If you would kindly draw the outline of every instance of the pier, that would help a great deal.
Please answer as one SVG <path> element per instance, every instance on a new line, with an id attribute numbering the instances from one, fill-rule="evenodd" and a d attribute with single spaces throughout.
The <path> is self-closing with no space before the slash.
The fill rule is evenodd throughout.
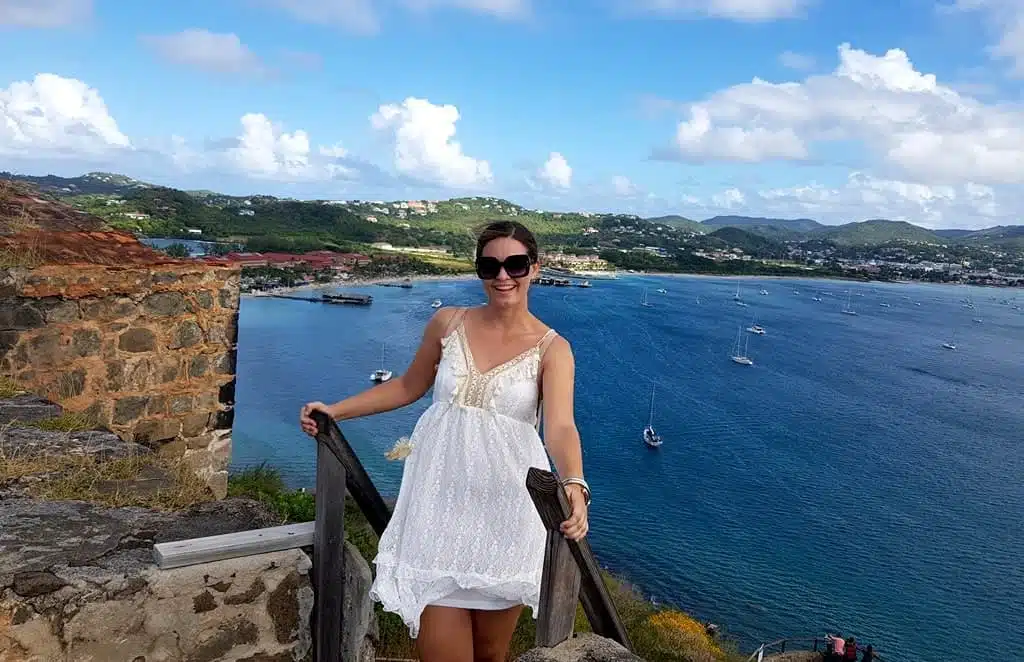
<path id="1" fill-rule="evenodd" d="M 299 296 L 284 294 L 265 294 L 266 297 L 284 299 L 331 304 L 366 305 L 372 304 L 372 296 L 368 295 L 352 294 L 345 294 L 333 295 L 323 294 L 320 298 Z"/>
<path id="2" fill-rule="evenodd" d="M 406 279 L 401 281 L 395 282 L 382 282 L 378 283 L 379 286 L 388 287 L 396 287 L 400 288 L 409 289 L 413 288 L 413 284 L 410 279 Z"/>
<path id="3" fill-rule="evenodd" d="M 590 281 L 586 280 L 575 281 L 568 278 L 554 278 L 545 276 L 541 276 L 532 280 L 531 284 L 543 286 L 566 287 L 576 287 L 587 288 L 591 287 Z"/>

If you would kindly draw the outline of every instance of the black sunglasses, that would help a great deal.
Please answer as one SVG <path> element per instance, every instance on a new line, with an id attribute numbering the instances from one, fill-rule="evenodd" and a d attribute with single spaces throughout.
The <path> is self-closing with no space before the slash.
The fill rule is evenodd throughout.
<path id="1" fill-rule="evenodd" d="M 503 262 L 494 257 L 484 256 L 478 257 L 475 264 L 476 272 L 479 278 L 483 280 L 489 280 L 496 279 L 503 267 L 510 278 L 522 278 L 529 274 L 532 262 L 529 256 L 525 254 L 509 255 Z"/>

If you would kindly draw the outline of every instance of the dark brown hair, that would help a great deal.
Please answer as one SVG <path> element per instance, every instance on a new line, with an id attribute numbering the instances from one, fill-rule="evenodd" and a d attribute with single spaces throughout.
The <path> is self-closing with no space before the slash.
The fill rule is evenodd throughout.
<path id="1" fill-rule="evenodd" d="M 481 257 L 485 246 L 493 240 L 501 238 L 510 238 L 520 242 L 526 247 L 528 256 L 533 263 L 538 262 L 538 245 L 534 234 L 524 225 L 516 221 L 495 221 L 486 225 L 479 233 L 476 246 L 476 258 Z"/>

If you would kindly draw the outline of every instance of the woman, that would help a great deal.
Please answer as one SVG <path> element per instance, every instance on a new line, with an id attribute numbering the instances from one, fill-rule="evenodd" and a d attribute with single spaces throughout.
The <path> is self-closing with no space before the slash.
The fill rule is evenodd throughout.
<path id="1" fill-rule="evenodd" d="M 528 306 L 529 284 L 539 271 L 537 240 L 521 223 L 506 221 L 488 224 L 477 240 L 475 267 L 487 297 L 486 305 L 468 309 L 439 309 L 428 324 L 415 357 L 404 375 L 329 406 L 316 401 L 302 407 L 301 428 L 311 436 L 317 432 L 310 412 L 321 411 L 338 421 L 392 410 L 415 402 L 433 386 L 433 402 L 415 425 L 393 516 L 380 541 L 371 596 L 406 622 L 423 662 L 503 662 L 523 605 L 538 609 L 546 532 L 524 485 L 529 467 L 550 468 L 549 455 L 568 494 L 572 514 L 561 526 L 562 535 L 577 541 L 588 533 L 589 487 L 583 479 L 580 441 L 573 414 L 574 360 L 569 344 L 530 313 Z M 544 442 L 537 435 L 543 402 Z"/>

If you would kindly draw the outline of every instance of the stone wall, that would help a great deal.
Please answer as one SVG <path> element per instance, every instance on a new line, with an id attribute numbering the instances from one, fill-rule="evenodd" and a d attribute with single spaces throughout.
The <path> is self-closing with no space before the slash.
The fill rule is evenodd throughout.
<path id="1" fill-rule="evenodd" d="M 0 373 L 13 379 L 19 385 L 57 401 L 69 411 L 83 412 L 118 435 L 176 456 L 185 456 L 219 497 L 224 497 L 230 456 L 239 297 L 239 275 L 236 269 L 175 261 L 121 267 L 86 264 L 0 270 Z"/>
<path id="2" fill-rule="evenodd" d="M 311 647 L 310 619 L 313 602 L 309 556 L 297 549 L 166 570 L 157 569 L 152 562 L 153 541 L 182 539 L 265 526 L 273 522 L 256 502 L 232 499 L 208 503 L 184 513 L 163 513 L 137 508 L 106 508 L 83 502 L 53 502 L 16 498 L 5 500 L 0 515 L 0 599 L 0 659 L 4 662 L 212 662 L 216 661 L 291 662 L 305 659 Z"/>

